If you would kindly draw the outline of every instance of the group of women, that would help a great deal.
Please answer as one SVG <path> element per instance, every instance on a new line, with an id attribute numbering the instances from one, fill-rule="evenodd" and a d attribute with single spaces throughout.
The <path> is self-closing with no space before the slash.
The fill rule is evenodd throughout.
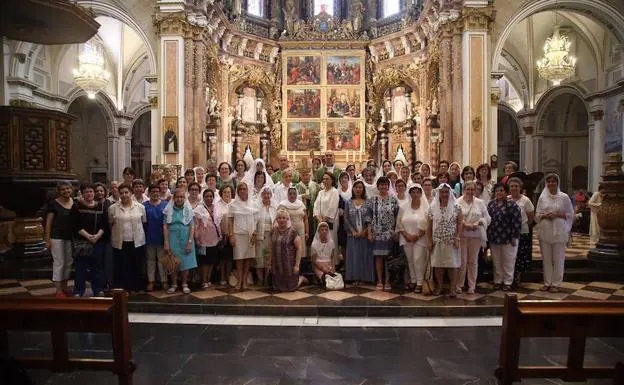
<path id="1" fill-rule="evenodd" d="M 81 185 L 79 197 L 74 198 L 71 184 L 60 183 L 57 195 L 48 206 L 46 241 L 54 259 L 53 274 L 58 296 L 65 296 L 72 262 L 75 257 L 76 281 L 73 295 L 84 296 L 88 269 L 94 294 L 103 295 L 107 287 L 121 287 L 131 292 L 159 287 L 171 294 L 180 289 L 188 295 L 195 268 L 202 289 L 211 288 L 213 277 L 221 284 L 246 290 L 253 268 L 258 285 L 271 284 L 275 290 L 292 291 L 308 281 L 302 273 L 302 261 L 309 259 L 310 273 L 321 282 L 329 275 L 335 275 L 337 264 L 344 268 L 346 281 L 355 285 L 371 283 L 379 290 L 389 290 L 401 279 L 414 293 L 423 293 L 423 285 L 431 283 L 435 296 L 445 292 L 452 297 L 461 292 L 475 293 L 478 273 L 478 258 L 489 247 L 494 267 L 494 284 L 497 289 L 509 290 L 531 263 L 530 225 L 537 223 L 544 264 L 544 290 L 557 291 L 562 282 L 566 243 L 574 215 L 570 198 L 559 190 L 559 179 L 555 174 L 548 175 L 536 208 L 522 192 L 522 180 L 511 177 L 514 164 L 505 165 L 506 174 L 498 184 L 493 182 L 489 165 L 483 164 L 477 168 L 441 161 L 435 178 L 430 164 L 418 162 L 412 171 L 401 161 L 384 161 L 379 168 L 370 160 L 357 175 L 355 165 L 348 165 L 344 173 L 333 164 L 333 154 L 328 154 L 328 163 L 315 157 L 312 169 L 289 170 L 287 162 L 280 162 L 281 169 L 275 174 L 261 159 L 235 162 L 234 167 L 226 162 L 188 170 L 175 181 L 172 168 L 152 174 L 148 185 L 134 177 L 133 169 L 125 169 L 123 183 L 111 182 L 109 195 L 103 184 Z M 178 271 L 167 271 L 161 262 L 167 254 L 179 260 Z M 407 261 L 403 276 L 393 275 L 398 261 Z M 432 267 L 435 279 L 428 278 Z"/>

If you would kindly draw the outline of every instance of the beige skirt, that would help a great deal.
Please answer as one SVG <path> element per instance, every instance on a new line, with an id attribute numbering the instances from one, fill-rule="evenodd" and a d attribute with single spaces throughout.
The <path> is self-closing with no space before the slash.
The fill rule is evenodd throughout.
<path id="1" fill-rule="evenodd" d="M 255 245 L 250 245 L 251 236 L 246 234 L 234 234 L 235 244 L 233 251 L 233 260 L 239 260 L 250 259 L 255 258 Z"/>
<path id="2" fill-rule="evenodd" d="M 459 268 L 461 265 L 461 256 L 460 249 L 448 244 L 439 242 L 434 245 L 433 250 L 431 256 L 431 266 L 441 268 Z"/>

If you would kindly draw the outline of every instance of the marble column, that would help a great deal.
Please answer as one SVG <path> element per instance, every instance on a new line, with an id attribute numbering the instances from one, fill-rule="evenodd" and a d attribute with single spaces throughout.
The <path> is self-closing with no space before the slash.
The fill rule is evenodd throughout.
<path id="1" fill-rule="evenodd" d="M 442 143 L 440 147 L 440 160 L 444 160 L 453 161 L 453 102 L 452 64 L 452 40 L 450 36 L 444 36 L 441 42 L 440 81 L 440 114 L 439 119 L 440 127 L 443 137 Z"/>
<path id="2" fill-rule="evenodd" d="M 120 173 L 118 152 L 119 144 L 119 137 L 115 134 L 107 134 L 108 152 L 108 171 L 107 169 L 108 176 L 108 180 L 112 181 L 120 179 Z"/>
<path id="3" fill-rule="evenodd" d="M 521 155 L 521 159 L 520 170 L 527 170 L 528 173 L 536 172 L 537 170 L 535 155 L 534 133 L 536 128 L 537 120 L 536 113 L 532 111 L 518 116 L 520 124 L 520 128 L 524 133 L 525 139 L 524 151 Z"/>
<path id="4" fill-rule="evenodd" d="M 183 89 L 185 102 L 182 109 L 183 113 L 184 127 L 184 142 L 180 141 L 180 147 L 184 147 L 184 155 L 182 159 L 183 168 L 189 168 L 196 165 L 193 161 L 194 145 L 194 112 L 195 108 L 194 103 L 194 93 L 193 86 L 195 82 L 195 70 L 194 65 L 195 51 L 194 42 L 191 38 L 184 39 L 184 87 Z"/>
<path id="5" fill-rule="evenodd" d="M 490 44 L 489 25 L 494 12 L 492 7 L 464 7 L 462 13 L 464 21 L 463 44 L 463 123 L 464 142 L 463 147 L 463 163 L 475 166 L 489 161 L 489 157 L 497 153 L 497 140 L 496 119 L 492 119 L 490 103 L 490 89 L 489 48 Z"/>
<path id="6" fill-rule="evenodd" d="M 126 136 L 128 129 L 124 127 L 120 127 L 118 130 L 117 153 L 117 179 L 119 180 L 122 175 L 122 170 L 130 165 L 130 160 L 127 156 L 127 152 L 126 148 L 129 141 Z"/>
<path id="7" fill-rule="evenodd" d="M 207 159 L 206 154 L 206 147 L 201 137 L 206 129 L 206 119 L 207 103 L 205 89 L 206 81 L 205 77 L 206 55 L 206 47 L 204 42 L 197 39 L 194 43 L 194 71 L 195 73 L 193 95 L 194 104 L 193 119 L 193 135 L 191 140 L 193 149 L 192 154 L 192 164 L 195 166 L 203 166 Z"/>
<path id="8" fill-rule="evenodd" d="M 589 180 L 588 191 L 598 191 L 599 183 L 600 185 L 603 167 L 604 151 L 605 131 L 604 112 L 602 104 L 592 104 L 590 111 L 591 117 L 591 121 L 589 125 L 590 144 L 589 153 Z"/>
<path id="9" fill-rule="evenodd" d="M 453 92 L 452 99 L 452 141 L 453 155 L 449 161 L 463 162 L 463 111 L 462 107 L 463 101 L 463 89 L 462 38 L 462 33 L 461 26 L 457 23 L 453 23 L 452 50 L 452 88 Z M 465 165 L 467 163 L 461 163 Z"/>

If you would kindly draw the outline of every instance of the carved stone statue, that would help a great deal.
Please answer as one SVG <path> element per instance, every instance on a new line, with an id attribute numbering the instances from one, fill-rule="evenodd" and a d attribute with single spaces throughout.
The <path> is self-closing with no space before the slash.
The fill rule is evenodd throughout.
<path id="1" fill-rule="evenodd" d="M 263 108 L 261 111 L 261 123 L 267 124 L 267 110 Z"/>
<path id="2" fill-rule="evenodd" d="M 365 11 L 365 7 L 361 0 L 354 0 L 352 4 L 350 12 L 352 25 L 354 31 L 359 32 L 362 30 Z"/>
<path id="3" fill-rule="evenodd" d="M 385 123 L 386 121 L 386 115 L 385 110 L 386 109 L 382 108 L 380 110 L 381 119 L 381 123 Z"/>
<path id="4" fill-rule="evenodd" d="M 285 28 L 288 33 L 293 33 L 295 26 L 295 22 L 297 21 L 297 17 L 294 2 L 294 0 L 287 0 L 284 9 L 283 8 L 284 14 Z"/>

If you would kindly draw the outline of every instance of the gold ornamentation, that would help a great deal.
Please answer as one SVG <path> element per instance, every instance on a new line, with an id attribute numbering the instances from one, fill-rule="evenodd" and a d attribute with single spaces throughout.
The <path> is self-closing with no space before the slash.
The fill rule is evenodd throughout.
<path id="1" fill-rule="evenodd" d="M 361 40 L 368 41 L 369 39 L 366 31 L 361 32 L 355 29 L 352 20 L 342 20 L 336 19 L 325 13 L 320 14 L 308 22 L 297 19 L 294 15 L 294 5 L 291 6 L 289 1 L 286 6 L 285 10 L 286 18 L 286 31 L 279 39 L 283 41 L 312 41 L 345 40 Z"/>
<path id="2" fill-rule="evenodd" d="M 32 102 L 20 99 L 11 99 L 9 102 L 9 106 L 14 107 L 20 107 L 31 108 L 35 107 L 35 104 Z"/>
<path id="3" fill-rule="evenodd" d="M 481 130 L 482 126 L 482 120 L 480 116 L 476 116 L 478 117 L 473 118 L 472 123 L 472 128 L 475 132 L 479 132 Z"/>
<path id="4" fill-rule="evenodd" d="M 158 96 L 150 96 L 149 98 L 149 102 L 152 109 L 158 108 Z"/>
<path id="5" fill-rule="evenodd" d="M 490 101 L 492 105 L 498 105 L 501 99 L 500 94 L 500 92 L 491 92 L 490 95 Z"/>
<path id="6" fill-rule="evenodd" d="M 603 182 L 599 183 L 602 190 L 602 204 L 598 210 L 598 221 L 601 231 L 599 244 L 611 245 L 618 246 L 619 250 L 624 246 L 624 175 L 622 172 L 622 155 L 619 153 L 609 153 L 605 162 L 605 170 L 603 176 Z"/>
<path id="7" fill-rule="evenodd" d="M 467 7 L 462 10 L 462 19 L 464 22 L 464 27 L 467 29 L 476 30 L 474 29 L 489 30 L 496 17 L 496 11 L 493 6 L 479 8 Z"/>

